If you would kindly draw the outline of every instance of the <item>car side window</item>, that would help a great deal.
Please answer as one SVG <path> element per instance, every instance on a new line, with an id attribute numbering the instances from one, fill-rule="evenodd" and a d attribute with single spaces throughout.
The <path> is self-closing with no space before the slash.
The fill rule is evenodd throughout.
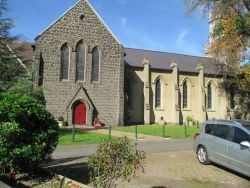
<path id="1" fill-rule="evenodd" d="M 206 134 L 211 134 L 212 131 L 215 126 L 215 124 L 206 124 L 205 131 Z"/>
<path id="2" fill-rule="evenodd" d="M 211 133 L 213 135 L 217 137 L 231 141 L 232 137 L 232 134 L 231 127 L 227 125 L 217 124 L 216 124 Z"/>
<path id="3" fill-rule="evenodd" d="M 234 127 L 234 132 L 233 139 L 232 141 L 239 144 L 243 141 L 249 141 L 250 143 L 250 135 L 241 129 L 237 127 Z"/>

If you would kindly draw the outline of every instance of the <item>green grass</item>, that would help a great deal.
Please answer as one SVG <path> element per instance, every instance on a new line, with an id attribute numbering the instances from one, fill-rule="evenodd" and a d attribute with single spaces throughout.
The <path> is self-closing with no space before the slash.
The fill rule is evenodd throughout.
<path id="1" fill-rule="evenodd" d="M 81 144 L 99 144 L 103 142 L 103 140 L 108 139 L 108 135 L 105 135 L 97 133 L 93 133 L 90 131 L 82 131 L 78 130 L 75 135 L 75 140 L 73 143 L 72 136 L 72 129 L 62 128 L 60 128 L 59 131 L 59 145 L 64 145 Z"/>
<path id="2" fill-rule="evenodd" d="M 161 125 L 138 125 L 138 134 L 152 135 L 155 136 L 163 136 L 163 126 Z M 166 125 L 165 128 L 165 133 L 166 137 L 171 138 L 177 139 L 181 138 L 185 138 L 185 133 L 184 126 L 176 125 Z M 112 127 L 112 130 L 117 131 L 121 131 L 134 133 L 135 131 L 135 126 L 129 126 L 125 127 Z M 187 126 L 187 136 L 188 138 L 192 138 L 193 137 L 195 133 L 199 132 L 200 128 L 198 128 L 195 126 Z"/>

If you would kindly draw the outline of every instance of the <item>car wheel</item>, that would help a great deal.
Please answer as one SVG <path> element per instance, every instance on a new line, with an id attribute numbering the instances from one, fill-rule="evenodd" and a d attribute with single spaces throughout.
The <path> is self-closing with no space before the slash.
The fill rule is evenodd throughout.
<path id="1" fill-rule="evenodd" d="M 209 160 L 206 148 L 204 146 L 200 146 L 197 151 L 197 157 L 200 163 L 205 165 L 210 164 L 210 160 Z"/>

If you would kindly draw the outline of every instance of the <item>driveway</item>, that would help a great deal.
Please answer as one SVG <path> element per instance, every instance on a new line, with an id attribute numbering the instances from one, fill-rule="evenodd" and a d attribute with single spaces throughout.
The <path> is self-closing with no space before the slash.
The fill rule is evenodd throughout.
<path id="1" fill-rule="evenodd" d="M 193 143 L 192 139 L 161 139 L 163 140 L 151 141 L 138 141 L 133 143 L 137 143 L 137 145 L 138 149 L 146 152 L 147 153 L 157 153 L 173 151 L 187 150 L 191 150 L 192 148 L 192 143 Z M 57 146 L 57 147 L 52 156 L 53 156 L 54 159 L 59 159 L 63 158 L 87 156 L 95 153 L 96 149 L 98 145 L 79 145 L 75 144 L 77 145 L 64 145 L 66 146 L 61 145 Z"/>
<path id="2" fill-rule="evenodd" d="M 147 153 L 147 155 L 145 166 L 145 173 L 140 176 L 139 178 L 135 179 L 129 183 L 119 183 L 118 187 L 133 188 L 161 187 L 194 188 L 206 187 L 209 188 L 215 187 L 230 188 L 246 188 L 250 187 L 249 179 L 220 166 L 216 165 L 201 165 L 196 158 L 196 157 L 192 150 L 192 139 L 182 139 L 178 140 L 148 141 L 138 142 L 138 149 L 143 150 Z M 48 169 L 67 176 L 67 177 L 78 181 L 85 184 L 89 184 L 88 168 L 86 164 L 87 156 L 95 152 L 97 145 L 74 145 L 72 146 L 58 146 L 58 147 L 52 156 L 56 159 L 49 165 Z"/>
<path id="3" fill-rule="evenodd" d="M 145 168 L 145 174 L 143 174 L 138 178 L 134 180 L 128 184 L 124 184 L 124 187 L 134 188 L 142 187 L 164 187 L 197 188 L 214 188 L 218 187 L 223 188 L 249 188 L 250 186 L 249 179 L 222 167 L 215 165 L 201 165 L 196 158 L 192 150 L 187 150 L 185 151 L 180 151 L 161 153 L 152 153 L 147 155 L 146 163 Z M 123 187 L 121 183 L 119 187 Z"/>

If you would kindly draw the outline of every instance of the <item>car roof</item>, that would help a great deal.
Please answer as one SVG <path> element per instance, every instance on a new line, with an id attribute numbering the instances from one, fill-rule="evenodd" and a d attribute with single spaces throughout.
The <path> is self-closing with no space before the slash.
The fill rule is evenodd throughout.
<path id="1" fill-rule="evenodd" d="M 207 120 L 206 124 L 211 123 L 223 123 L 229 125 L 233 125 L 241 128 L 248 131 L 250 134 L 250 131 L 248 127 L 250 127 L 250 121 L 243 120 L 237 119 L 231 120 L 215 119 L 211 119 Z"/>

